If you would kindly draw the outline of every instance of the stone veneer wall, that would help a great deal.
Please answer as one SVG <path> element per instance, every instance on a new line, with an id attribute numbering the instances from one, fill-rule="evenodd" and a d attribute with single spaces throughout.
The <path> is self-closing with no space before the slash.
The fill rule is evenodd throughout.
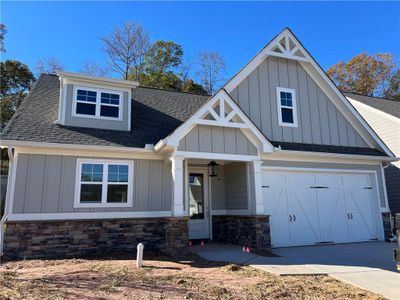
<path id="1" fill-rule="evenodd" d="M 134 253 L 139 242 L 143 243 L 146 250 L 155 250 L 170 255 L 180 255 L 186 253 L 188 242 L 188 217 L 177 218 L 167 217 L 162 218 L 120 219 L 98 220 L 62 221 L 41 221 L 7 222 L 5 231 L 4 246 L 4 259 L 33 258 L 48 258 L 77 257 L 91 255 L 127 252 Z"/>
<path id="2" fill-rule="evenodd" d="M 250 250 L 259 254 L 263 254 L 269 251 L 271 245 L 270 232 L 269 216 L 212 216 L 213 239 L 214 241 L 227 242 L 241 245 L 252 248 Z"/>
<path id="3" fill-rule="evenodd" d="M 391 213 L 382 213 L 383 224 L 384 228 L 384 235 L 385 239 L 393 238 L 392 237 L 393 232 L 392 228 L 392 224 L 391 220 L 392 216 Z"/>

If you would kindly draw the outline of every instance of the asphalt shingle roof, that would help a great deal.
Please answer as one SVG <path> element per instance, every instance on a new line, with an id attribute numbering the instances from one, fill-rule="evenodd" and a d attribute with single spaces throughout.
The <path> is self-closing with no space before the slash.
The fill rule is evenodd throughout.
<path id="1" fill-rule="evenodd" d="M 2 139 L 38 142 L 93 145 L 133 147 L 143 147 L 147 144 L 154 144 L 167 136 L 181 124 L 187 120 L 200 106 L 208 100 L 209 96 L 200 95 L 140 87 L 133 90 L 132 95 L 132 110 L 131 131 L 120 131 L 100 129 L 65 126 L 57 124 L 59 91 L 59 76 L 43 74 L 39 79 L 3 131 Z"/>
<path id="2" fill-rule="evenodd" d="M 373 97 L 361 95 L 350 93 L 344 93 L 346 97 L 350 98 L 370 106 L 381 111 L 391 115 L 395 117 L 400 118 L 400 102 L 390 100 L 382 98 Z"/>
<path id="3" fill-rule="evenodd" d="M 200 108 L 210 98 L 207 96 L 141 87 L 134 89 L 132 93 L 132 108 L 131 131 L 121 131 L 57 125 L 59 101 L 59 76 L 43 74 L 39 79 L 3 131 L 1 138 L 5 140 L 12 140 L 38 142 L 72 144 L 130 147 L 138 147 L 142 148 L 147 144 L 154 144 L 166 137 Z M 273 141 L 274 146 L 280 146 L 285 150 L 303 151 L 384 156 L 381 152 L 375 149 L 351 147 L 331 146 L 311 144 L 292 143 Z"/>

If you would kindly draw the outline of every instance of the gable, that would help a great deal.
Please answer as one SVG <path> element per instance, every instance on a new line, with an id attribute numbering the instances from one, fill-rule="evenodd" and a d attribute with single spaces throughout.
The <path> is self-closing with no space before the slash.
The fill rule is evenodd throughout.
<path id="1" fill-rule="evenodd" d="M 256 69 L 231 91 L 230 95 L 261 131 L 266 136 L 273 141 L 329 145 L 338 146 L 369 147 L 360 135 L 306 71 L 298 61 L 272 56 L 268 56 Z M 276 87 L 290 88 L 296 91 L 297 115 L 298 127 L 287 127 L 279 125 L 278 118 L 277 96 Z"/>
<path id="2" fill-rule="evenodd" d="M 197 111 L 197 112 L 165 139 L 161 141 L 155 146 L 156 150 L 161 148 L 165 145 L 176 147 L 182 147 L 181 140 L 198 125 L 203 125 L 224 128 L 224 131 L 229 129 L 240 129 L 241 133 L 261 152 L 274 152 L 274 147 L 256 126 L 240 108 L 225 90 L 221 90 L 215 95 Z M 235 134 L 237 136 L 238 131 L 234 130 Z"/>
<path id="3" fill-rule="evenodd" d="M 237 73 L 231 78 L 223 88 L 234 97 L 235 90 L 246 78 L 251 76 L 268 57 L 281 58 L 291 61 L 294 61 L 303 68 L 325 95 L 338 110 L 346 121 L 346 130 L 351 123 L 353 129 L 359 134 L 354 138 L 359 140 L 358 143 L 364 142 L 371 148 L 377 149 L 387 154 L 388 156 L 393 157 L 393 154 L 380 138 L 338 89 L 333 82 L 289 29 L 287 27 L 279 34 L 267 45 Z M 289 117 L 285 116 L 285 120 L 280 119 L 280 123 L 286 126 L 291 123 L 292 127 L 296 127 L 296 120 L 292 121 L 291 113 Z M 293 134 L 291 130 L 282 129 L 282 138 Z M 323 108 L 320 112 L 318 107 L 319 117 L 325 120 L 324 115 L 327 116 Z M 279 113 L 287 115 L 287 110 L 282 108 Z M 346 134 L 351 136 L 353 130 L 349 129 Z M 286 101 L 280 101 L 280 106 L 284 106 Z M 285 80 L 281 74 L 277 74 L 279 78 Z M 248 95 L 252 89 L 248 87 L 247 91 Z M 345 132 L 343 127 L 339 134 Z M 251 111 L 250 103 L 247 111 Z M 266 86 L 260 86 L 260 90 Z M 239 87 L 237 93 L 241 92 Z M 287 82 L 291 79 L 287 77 Z M 242 89 L 246 94 L 246 89 Z M 318 100 L 317 105 L 321 104 Z M 242 110 L 246 111 L 245 106 Z M 262 94 L 259 90 L 259 95 Z"/>

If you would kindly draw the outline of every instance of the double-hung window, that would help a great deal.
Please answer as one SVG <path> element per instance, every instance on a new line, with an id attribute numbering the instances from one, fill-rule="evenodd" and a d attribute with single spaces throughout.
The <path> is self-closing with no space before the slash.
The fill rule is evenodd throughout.
<path id="1" fill-rule="evenodd" d="M 295 90 L 286 88 L 277 87 L 277 96 L 278 118 L 278 122 L 280 126 L 296 127 L 298 126 L 297 121 L 296 99 L 295 94 Z"/>
<path id="2" fill-rule="evenodd" d="M 94 118 L 103 119 L 118 120 L 122 120 L 122 93 L 118 91 L 113 91 L 76 86 L 74 90 L 74 102 L 72 115 L 75 116 Z"/>
<path id="3" fill-rule="evenodd" d="M 124 161 L 104 161 L 88 159 L 78 159 L 77 166 L 75 198 L 75 207 L 127 207 L 132 206 L 133 163 Z"/>

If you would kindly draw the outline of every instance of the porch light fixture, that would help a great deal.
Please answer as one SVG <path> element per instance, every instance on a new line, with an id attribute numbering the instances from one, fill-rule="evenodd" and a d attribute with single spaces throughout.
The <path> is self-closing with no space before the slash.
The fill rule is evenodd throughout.
<path id="1" fill-rule="evenodd" d="M 208 165 L 209 171 L 209 175 L 210 177 L 214 177 L 218 176 L 218 165 L 215 161 L 211 161 Z"/>

